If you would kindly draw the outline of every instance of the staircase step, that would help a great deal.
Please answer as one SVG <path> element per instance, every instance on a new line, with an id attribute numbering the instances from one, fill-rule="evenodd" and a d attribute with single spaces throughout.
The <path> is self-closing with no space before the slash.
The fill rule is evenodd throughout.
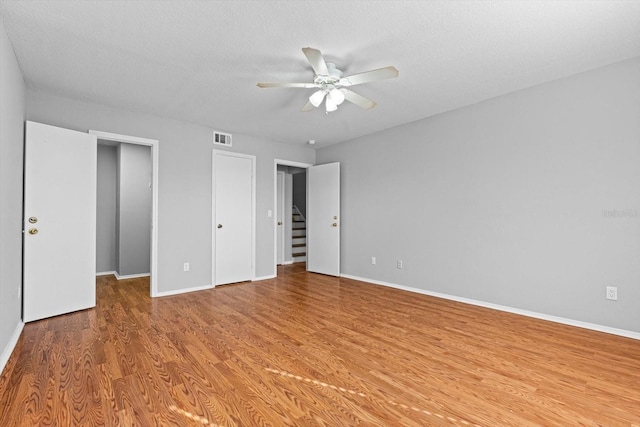
<path id="1" fill-rule="evenodd" d="M 297 209 L 294 206 L 292 216 L 292 254 L 293 262 L 301 262 L 306 261 L 306 221 Z M 294 252 L 297 250 L 301 251 L 303 252 Z"/>

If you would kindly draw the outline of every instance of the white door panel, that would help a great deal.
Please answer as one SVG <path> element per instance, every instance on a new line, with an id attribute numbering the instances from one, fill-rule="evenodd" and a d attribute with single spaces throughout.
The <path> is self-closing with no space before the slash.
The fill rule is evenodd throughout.
<path id="1" fill-rule="evenodd" d="M 24 321 L 28 322 L 95 306 L 96 220 L 96 167 L 97 139 L 92 135 L 32 122 L 26 122 L 24 201 Z"/>
<path id="2" fill-rule="evenodd" d="M 307 270 L 319 273 L 336 276 L 340 276 L 340 163 L 331 163 L 307 168 Z"/>
<path id="3" fill-rule="evenodd" d="M 252 280 L 253 274 L 254 192 L 254 183 L 253 179 L 254 159 L 249 156 L 237 155 L 230 153 L 214 152 L 214 235 L 214 284 L 217 285 Z"/>

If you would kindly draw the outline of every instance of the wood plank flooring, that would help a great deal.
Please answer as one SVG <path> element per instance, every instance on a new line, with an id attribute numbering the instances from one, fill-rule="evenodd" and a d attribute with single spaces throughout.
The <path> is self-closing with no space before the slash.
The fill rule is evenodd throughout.
<path id="1" fill-rule="evenodd" d="M 97 278 L 97 308 L 27 324 L 0 380 L 0 426 L 80 425 L 137 426 L 441 426 L 640 426 L 640 341 L 552 323 L 364 283 L 306 273 L 301 263 L 279 268 L 279 279 L 220 287 L 216 289 L 154 299 L 150 299 L 148 279 L 116 281 L 111 275 Z"/>

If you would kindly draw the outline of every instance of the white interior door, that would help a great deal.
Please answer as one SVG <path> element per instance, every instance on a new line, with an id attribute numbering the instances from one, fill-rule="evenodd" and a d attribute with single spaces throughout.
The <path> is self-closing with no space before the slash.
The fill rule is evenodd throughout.
<path id="1" fill-rule="evenodd" d="M 285 176 L 284 172 L 277 172 L 277 197 L 276 216 L 277 238 L 277 264 L 281 266 L 284 262 L 284 241 L 285 243 L 284 235 L 285 227 L 284 222 L 284 210 Z"/>
<path id="2" fill-rule="evenodd" d="M 254 239 L 255 227 L 254 223 L 255 213 L 254 173 L 255 157 L 225 152 L 214 151 L 213 157 L 214 169 L 214 193 L 213 197 L 214 205 L 214 240 L 214 266 L 213 270 L 214 285 L 225 284 L 252 280 L 254 275 Z"/>
<path id="3" fill-rule="evenodd" d="M 293 202 L 293 175 L 289 174 L 284 174 L 284 198 L 283 202 L 284 208 L 284 219 L 283 223 L 284 231 L 284 264 L 292 264 L 292 236 L 293 214 L 292 210 Z"/>
<path id="4" fill-rule="evenodd" d="M 23 319 L 27 322 L 88 308 L 95 306 L 96 222 L 96 168 L 97 136 L 32 122 L 26 122 L 24 197 L 24 308 Z"/>
<path id="5" fill-rule="evenodd" d="M 340 163 L 330 163 L 324 165 L 314 166 L 307 169 L 307 270 L 319 273 L 336 276 L 340 276 Z"/>

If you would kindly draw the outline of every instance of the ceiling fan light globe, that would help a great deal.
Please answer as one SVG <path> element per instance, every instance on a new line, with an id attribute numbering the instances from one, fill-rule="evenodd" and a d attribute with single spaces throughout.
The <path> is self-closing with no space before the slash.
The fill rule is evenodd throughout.
<path id="1" fill-rule="evenodd" d="M 309 102 L 316 107 L 317 107 L 321 104 L 323 99 L 325 95 L 324 91 L 320 90 L 319 90 L 315 92 L 309 97 Z"/>
<path id="2" fill-rule="evenodd" d="M 336 102 L 332 99 L 331 95 L 328 95 L 325 102 L 326 112 L 332 112 L 337 110 L 337 106 Z"/>
<path id="3" fill-rule="evenodd" d="M 328 97 L 331 97 L 332 101 L 337 105 L 341 105 L 344 101 L 345 100 L 345 96 L 339 89 L 335 88 L 333 88 L 329 93 Z"/>

